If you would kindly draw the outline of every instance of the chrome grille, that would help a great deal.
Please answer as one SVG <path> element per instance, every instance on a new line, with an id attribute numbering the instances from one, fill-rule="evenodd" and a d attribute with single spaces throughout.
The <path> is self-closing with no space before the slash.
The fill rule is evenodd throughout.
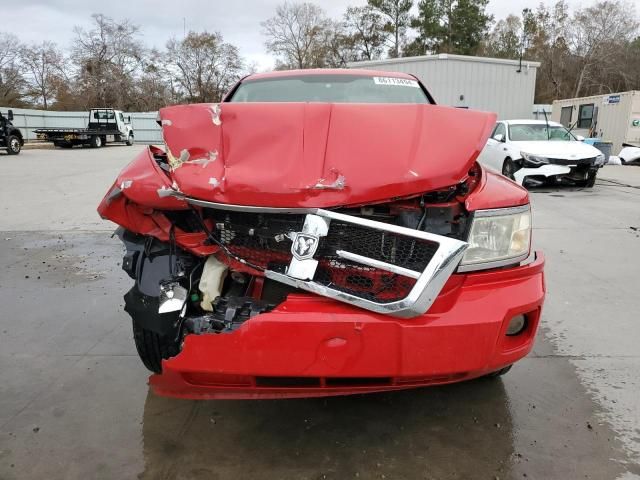
<path id="1" fill-rule="evenodd" d="M 207 218 L 214 220 L 216 240 L 222 244 L 235 256 L 264 271 L 266 277 L 301 289 L 332 298 L 373 311 L 403 317 L 417 316 L 427 310 L 461 259 L 467 244 L 461 241 L 417 230 L 320 209 L 291 210 L 281 213 L 270 211 L 261 213 L 258 208 L 248 212 L 237 211 L 242 207 L 234 206 L 228 209 L 205 208 Z M 292 252 L 292 241 L 298 235 L 317 240 L 317 249 L 311 258 L 297 259 Z"/>

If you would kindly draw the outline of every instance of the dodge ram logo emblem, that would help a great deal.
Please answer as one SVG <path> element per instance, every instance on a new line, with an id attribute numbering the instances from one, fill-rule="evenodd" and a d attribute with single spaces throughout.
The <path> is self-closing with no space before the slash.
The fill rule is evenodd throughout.
<path id="1" fill-rule="evenodd" d="M 310 234 L 300 233 L 295 233 L 292 242 L 292 246 L 291 250 L 294 257 L 299 260 L 304 260 L 312 258 L 317 249 L 319 241 L 318 237 Z"/>

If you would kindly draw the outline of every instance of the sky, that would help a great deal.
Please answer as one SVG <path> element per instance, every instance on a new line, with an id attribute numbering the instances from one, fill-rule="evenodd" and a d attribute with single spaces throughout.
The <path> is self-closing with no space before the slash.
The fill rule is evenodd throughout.
<path id="1" fill-rule="evenodd" d="M 67 49 L 75 39 L 74 26 L 89 27 L 91 13 L 102 13 L 117 20 L 127 18 L 141 27 L 140 38 L 149 47 L 162 48 L 170 37 L 182 38 L 185 24 L 186 31 L 219 31 L 226 41 L 238 46 L 242 55 L 259 70 L 271 70 L 274 60 L 264 49 L 264 38 L 261 33 L 260 22 L 272 16 L 276 8 L 283 0 L 141 0 L 110 0 L 106 1 L 78 0 L 0 0 L 0 11 L 2 15 L 0 30 L 15 34 L 24 43 L 38 43 L 45 40 L 52 41 Z M 535 7 L 541 0 L 490 0 L 487 10 L 498 20 L 511 13 L 518 14 L 526 7 Z M 340 18 L 348 6 L 365 4 L 366 0 L 320 0 L 313 2 L 324 8 L 328 15 L 334 18 Z M 543 3 L 551 4 L 551 0 L 544 0 Z"/>

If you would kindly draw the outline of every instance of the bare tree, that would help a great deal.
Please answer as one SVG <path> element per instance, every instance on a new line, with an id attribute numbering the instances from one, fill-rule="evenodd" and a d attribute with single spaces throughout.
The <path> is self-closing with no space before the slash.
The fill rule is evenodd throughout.
<path id="1" fill-rule="evenodd" d="M 278 57 L 279 66 L 283 68 L 312 68 L 325 66 L 327 31 L 331 29 L 332 24 L 322 9 L 316 5 L 309 3 L 285 3 L 277 7 L 275 15 L 262 23 L 263 32 L 267 39 L 265 43 L 268 50 Z"/>
<path id="2" fill-rule="evenodd" d="M 573 76 L 573 61 L 569 45 L 570 27 L 570 18 L 568 6 L 565 0 L 559 0 L 550 9 L 542 4 L 533 12 L 526 9 L 523 13 L 523 27 L 528 40 L 528 47 L 525 51 L 524 55 L 533 60 L 541 61 L 541 65 L 536 80 L 536 102 L 549 103 L 558 98 L 567 98 L 571 96 L 571 84 L 570 80 Z"/>
<path id="3" fill-rule="evenodd" d="M 89 31 L 76 26 L 76 42 L 72 51 L 72 57 L 78 67 L 78 85 L 81 94 L 87 103 L 87 107 L 110 105 L 127 110 L 132 102 L 133 92 L 133 78 L 140 68 L 145 49 L 137 37 L 140 28 L 127 20 L 117 22 L 110 18 L 101 14 L 94 14 L 92 17 L 94 25 Z"/>
<path id="4" fill-rule="evenodd" d="M 522 47 L 522 39 L 523 31 L 522 23 L 519 17 L 515 15 L 508 15 L 506 18 L 498 21 L 487 38 L 482 53 L 492 57 L 512 59 L 518 58 L 521 53 Z"/>
<path id="5" fill-rule="evenodd" d="M 191 32 L 182 40 L 171 39 L 167 45 L 167 65 L 177 86 L 182 92 L 187 102 L 215 102 L 220 100 L 222 96 L 240 77 L 243 70 L 243 63 L 236 46 L 224 42 L 221 34 L 205 32 L 199 33 Z"/>
<path id="6" fill-rule="evenodd" d="M 381 14 L 386 21 L 385 27 L 391 38 L 389 53 L 390 56 L 396 58 L 400 56 L 403 45 L 405 41 L 406 32 L 411 23 L 411 17 L 410 12 L 413 5 L 413 0 L 368 0 L 368 5 Z"/>
<path id="7" fill-rule="evenodd" d="M 372 60 L 380 58 L 382 54 L 387 34 L 385 30 L 385 24 L 379 12 L 373 9 L 373 7 L 368 5 L 361 7 L 348 7 L 344 17 L 344 23 L 354 47 L 358 52 L 358 60 Z"/>
<path id="8" fill-rule="evenodd" d="M 625 45 L 633 40 L 638 31 L 638 23 L 633 5 L 625 2 L 605 0 L 597 3 L 592 6 L 576 12 L 573 17 L 572 26 L 571 45 L 578 62 L 578 69 L 573 97 L 578 97 L 587 86 L 595 87 L 602 91 L 607 89 L 601 72 L 608 70 L 613 71 L 623 66 L 616 61 Z"/>
<path id="9" fill-rule="evenodd" d="M 20 51 L 20 59 L 26 73 L 26 80 L 28 84 L 27 96 L 33 99 L 36 105 L 41 105 L 46 110 L 50 107 L 51 99 L 55 93 L 57 84 L 60 78 L 64 76 L 63 71 L 63 67 L 64 59 L 62 54 L 55 44 L 51 42 L 45 41 L 38 45 L 24 46 Z"/>
<path id="10" fill-rule="evenodd" d="M 136 100 L 132 108 L 138 111 L 152 111 L 157 110 L 167 105 L 177 103 L 179 99 L 177 90 L 173 86 L 171 72 L 166 63 L 164 54 L 156 49 L 152 49 L 144 60 L 141 72 L 135 82 Z"/>
<path id="11" fill-rule="evenodd" d="M 0 32 L 0 105 L 7 106 L 23 106 L 22 97 L 23 91 L 25 84 L 18 57 L 21 46 L 17 38 L 13 35 Z"/>
<path id="12" fill-rule="evenodd" d="M 349 62 L 353 62 L 360 59 L 356 40 L 354 36 L 349 34 L 344 23 L 336 22 L 331 22 L 328 28 L 324 30 L 325 35 L 324 44 L 324 56 L 322 60 L 323 66 L 334 68 L 345 68 Z"/>

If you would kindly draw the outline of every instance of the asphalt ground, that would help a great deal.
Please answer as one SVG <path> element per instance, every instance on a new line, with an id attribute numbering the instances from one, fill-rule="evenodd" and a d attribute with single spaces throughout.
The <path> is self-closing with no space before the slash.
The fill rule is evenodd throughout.
<path id="1" fill-rule="evenodd" d="M 142 147 L 109 146 L 101 149 L 29 150 L 16 157 L 0 156 L 0 479 L 338 479 L 349 478 L 428 479 L 625 479 L 640 478 L 640 333 L 638 285 L 640 270 L 640 167 L 604 167 L 594 189 L 551 188 L 532 190 L 535 247 L 545 251 L 548 295 L 535 350 L 503 378 L 393 393 L 323 399 L 249 401 L 190 401 L 161 398 L 148 391 L 147 373 L 135 354 L 129 317 L 122 311 L 122 296 L 132 282 L 120 269 L 122 246 L 111 235 L 113 225 L 101 220 L 94 210 L 118 172 Z"/>

